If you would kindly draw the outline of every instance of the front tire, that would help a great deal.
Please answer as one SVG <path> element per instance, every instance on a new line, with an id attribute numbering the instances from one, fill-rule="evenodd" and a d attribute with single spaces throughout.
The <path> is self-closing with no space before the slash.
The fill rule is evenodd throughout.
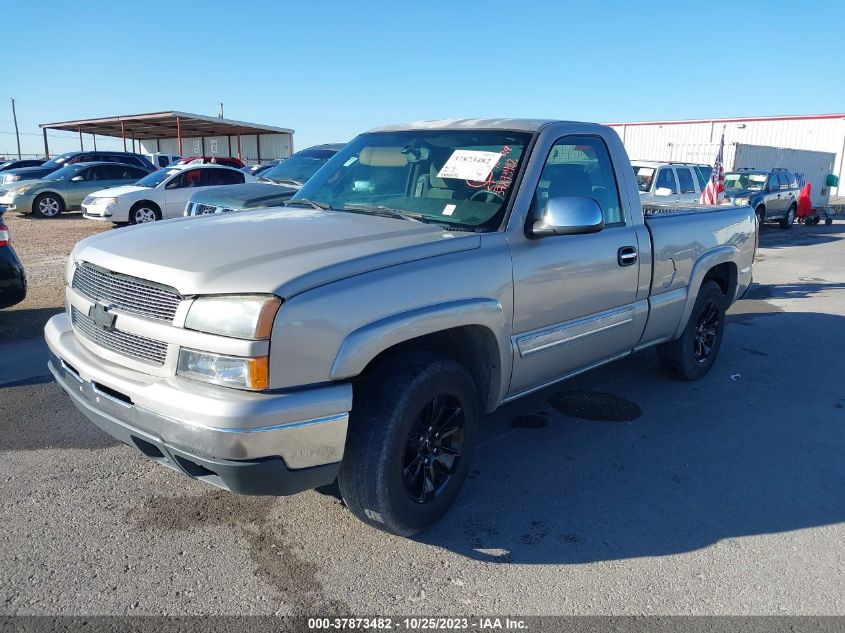
<path id="1" fill-rule="evenodd" d="M 469 470 L 478 434 L 478 398 L 472 378 L 464 367 L 451 359 L 425 352 L 411 352 L 387 361 L 356 387 L 346 448 L 338 479 L 341 495 L 349 510 L 367 524 L 400 536 L 410 536 L 433 524 L 446 512 L 456 497 Z"/>
<path id="2" fill-rule="evenodd" d="M 755 209 L 755 214 L 757 218 L 758 228 L 763 226 L 762 225 L 765 221 L 765 209 L 762 204 Z"/>
<path id="3" fill-rule="evenodd" d="M 656 349 L 658 361 L 663 368 L 688 381 L 698 380 L 708 373 L 716 359 L 724 336 L 726 298 L 718 284 L 713 281 L 706 281 L 701 287 L 690 317 L 681 337 L 674 341 L 658 345 Z"/>
<path id="4" fill-rule="evenodd" d="M 145 201 L 137 204 L 132 207 L 129 213 L 129 223 L 133 225 L 154 222 L 162 219 L 161 211 L 158 206 L 153 203 Z"/>
<path id="5" fill-rule="evenodd" d="M 65 209 L 65 205 L 64 201 L 59 195 L 51 193 L 45 193 L 38 196 L 33 203 L 33 214 L 40 218 L 49 219 L 58 217 Z"/>
<path id="6" fill-rule="evenodd" d="M 780 220 L 780 229 L 787 229 L 791 228 L 794 223 L 796 215 L 797 208 L 795 205 L 791 205 L 788 210 L 786 216 Z"/>

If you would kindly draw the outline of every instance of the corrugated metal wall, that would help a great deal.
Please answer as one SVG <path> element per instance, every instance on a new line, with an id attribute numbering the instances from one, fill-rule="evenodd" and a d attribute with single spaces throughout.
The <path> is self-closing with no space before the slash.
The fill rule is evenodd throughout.
<path id="1" fill-rule="evenodd" d="M 714 122 L 636 124 L 618 124 L 612 126 L 621 137 L 631 158 L 645 160 L 687 160 L 711 164 L 715 157 L 715 148 L 709 155 L 705 155 L 708 148 L 715 147 L 724 129 L 726 145 L 734 143 L 827 152 L 835 155 L 833 173 L 839 176 L 841 185 L 838 191 L 845 192 L 845 166 L 842 161 L 845 150 L 845 118 L 813 119 L 803 119 Z M 836 194 L 835 188 L 831 193 Z"/>
<path id="2" fill-rule="evenodd" d="M 253 135 L 241 135 L 241 158 L 246 163 L 257 163 L 259 158 L 263 162 L 278 158 L 287 158 L 292 152 L 293 142 L 291 134 L 264 134 L 259 136 Z M 205 149 L 204 154 L 208 156 L 237 156 L 238 150 L 238 144 L 237 135 L 230 136 L 209 136 L 204 139 Z M 140 142 L 142 153 L 149 154 L 159 152 L 178 153 L 178 140 L 173 138 L 154 140 L 145 140 Z M 182 156 L 198 156 L 203 155 L 202 145 L 204 140 L 199 137 L 182 137 Z M 260 138 L 260 155 L 258 151 L 259 145 Z"/>

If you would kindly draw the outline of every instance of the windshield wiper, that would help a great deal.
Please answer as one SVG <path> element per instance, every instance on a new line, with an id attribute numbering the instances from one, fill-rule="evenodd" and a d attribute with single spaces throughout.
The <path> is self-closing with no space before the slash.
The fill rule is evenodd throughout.
<path id="1" fill-rule="evenodd" d="M 414 222 L 425 222 L 423 214 L 414 213 L 394 208 L 383 206 L 353 205 L 348 205 L 338 210 L 351 212 L 368 213 L 385 217 L 391 217 L 408 220 Z"/>
<path id="2" fill-rule="evenodd" d="M 331 209 L 330 205 L 320 202 L 305 198 L 289 199 L 282 204 L 286 207 L 299 204 L 305 206 L 310 206 L 315 209 L 320 210 L 329 210 Z"/>

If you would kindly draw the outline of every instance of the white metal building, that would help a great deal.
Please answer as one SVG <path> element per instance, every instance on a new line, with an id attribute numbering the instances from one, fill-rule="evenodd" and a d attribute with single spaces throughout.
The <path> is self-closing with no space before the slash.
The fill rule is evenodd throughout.
<path id="1" fill-rule="evenodd" d="M 839 177 L 840 187 L 824 193 L 842 195 L 845 191 L 845 166 L 842 161 L 845 154 L 845 114 L 830 114 L 667 121 L 618 123 L 609 124 L 620 136 L 631 159 L 698 162 L 712 164 L 723 130 L 726 144 L 742 144 L 825 152 L 836 155 L 832 173 Z"/>

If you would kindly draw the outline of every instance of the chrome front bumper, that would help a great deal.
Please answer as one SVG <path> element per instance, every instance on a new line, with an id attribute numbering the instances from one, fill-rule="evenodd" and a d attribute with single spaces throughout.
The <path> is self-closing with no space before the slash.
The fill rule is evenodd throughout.
<path id="1" fill-rule="evenodd" d="M 89 419 L 119 440 L 144 450 L 136 438 L 154 446 L 166 456 L 170 449 L 206 460 L 248 461 L 279 457 L 289 471 L 338 464 L 342 458 L 352 400 L 351 385 L 344 384 L 279 393 L 255 393 L 208 385 L 177 376 L 159 377 L 141 373 L 96 356 L 78 343 L 65 313 L 50 318 L 45 328 L 45 337 L 51 352 L 49 369 L 76 405 Z"/>

